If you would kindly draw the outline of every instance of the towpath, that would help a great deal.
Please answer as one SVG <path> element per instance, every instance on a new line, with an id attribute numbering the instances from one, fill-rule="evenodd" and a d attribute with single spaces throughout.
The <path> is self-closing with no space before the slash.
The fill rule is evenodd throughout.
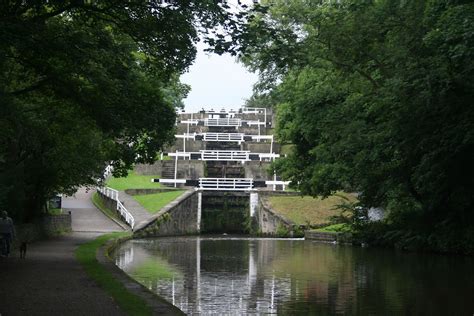
<path id="1" fill-rule="evenodd" d="M 63 199 L 63 208 L 71 212 L 73 233 L 50 240 L 32 243 L 28 248 L 26 259 L 19 259 L 19 253 L 12 253 L 11 258 L 0 258 L 0 315 L 4 316 L 13 315 L 124 315 L 112 298 L 96 285 L 86 274 L 80 265 L 75 259 L 74 252 L 78 245 L 89 241 L 104 233 L 116 231 L 122 231 L 122 228 L 101 213 L 90 201 L 90 193 L 80 190 L 74 197 Z"/>

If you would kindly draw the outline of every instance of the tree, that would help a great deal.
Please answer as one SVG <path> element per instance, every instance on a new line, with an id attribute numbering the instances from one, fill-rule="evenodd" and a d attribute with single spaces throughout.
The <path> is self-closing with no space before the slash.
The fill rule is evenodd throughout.
<path id="1" fill-rule="evenodd" d="M 54 193 L 73 193 L 80 185 L 94 185 L 108 163 L 114 165 L 116 174 L 124 174 L 135 162 L 151 162 L 162 147 L 172 140 L 176 107 L 182 106 L 181 100 L 190 88 L 180 83 L 178 77 L 191 63 L 195 56 L 194 44 L 198 39 L 198 32 L 204 32 L 209 39 L 213 36 L 211 29 L 224 31 L 236 25 L 224 1 L 74 1 L 53 1 L 44 2 L 6 1 L 0 5 L 0 207 L 9 208 L 19 220 L 27 220 L 40 213 L 46 200 Z"/>
<path id="2" fill-rule="evenodd" d="M 401 232 L 390 241 L 401 244 L 415 244 L 440 250 L 474 251 L 473 221 L 474 217 L 474 168 L 472 162 L 474 148 L 473 65 L 471 61 L 474 47 L 474 5 L 468 1 L 357 1 L 321 1 L 317 6 L 309 6 L 306 1 L 269 1 L 267 7 L 258 9 L 249 21 L 245 32 L 236 36 L 242 47 L 243 60 L 252 68 L 264 74 L 263 79 L 272 78 L 274 87 L 271 92 L 279 96 L 278 113 L 278 133 L 280 140 L 295 143 L 295 153 L 277 163 L 277 167 L 285 178 L 293 181 L 304 194 L 327 195 L 341 189 L 359 192 L 362 203 L 367 207 L 380 205 L 389 211 L 386 229 Z"/>

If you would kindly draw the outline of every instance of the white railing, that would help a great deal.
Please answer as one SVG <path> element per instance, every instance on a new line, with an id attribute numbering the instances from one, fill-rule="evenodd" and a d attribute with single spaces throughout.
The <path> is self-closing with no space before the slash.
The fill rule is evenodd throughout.
<path id="1" fill-rule="evenodd" d="M 183 157 L 185 159 L 190 159 L 191 155 L 191 152 L 176 152 L 174 153 L 168 153 L 168 156 L 173 157 Z"/>
<path id="2" fill-rule="evenodd" d="M 261 140 L 269 140 L 273 141 L 273 135 L 248 135 L 252 137 L 252 140 L 260 141 Z"/>
<path id="3" fill-rule="evenodd" d="M 196 155 L 198 160 L 209 161 L 250 161 L 250 155 L 252 154 L 250 151 L 236 151 L 214 150 L 201 150 L 198 152 L 182 152 L 168 153 L 168 156 L 177 158 L 181 157 L 186 160 L 187 159 L 191 159 L 191 155 Z M 273 160 L 280 157 L 280 154 L 270 153 L 253 153 L 254 155 L 258 155 L 260 161 L 264 161 Z"/>
<path id="4" fill-rule="evenodd" d="M 187 179 L 165 179 L 161 178 L 157 180 L 159 180 L 159 183 L 170 184 L 186 184 Z M 153 180 L 152 178 L 152 182 L 154 182 Z"/>
<path id="5" fill-rule="evenodd" d="M 185 139 L 190 139 L 195 140 L 195 136 L 200 134 L 192 133 L 183 133 L 185 134 L 181 134 L 175 135 L 176 138 Z"/>
<path id="6" fill-rule="evenodd" d="M 180 121 L 180 123 L 194 125 L 198 125 L 198 124 L 200 120 L 196 120 L 194 119 L 192 120 L 184 120 Z"/>
<path id="7" fill-rule="evenodd" d="M 276 190 L 276 185 L 282 185 L 282 188 L 284 192 L 286 188 L 290 183 L 290 181 L 278 181 L 274 180 L 272 181 L 265 181 L 265 184 L 268 185 L 273 185 L 273 190 Z"/>
<path id="8" fill-rule="evenodd" d="M 199 178 L 199 189 L 204 190 L 230 191 L 244 191 L 253 190 L 253 179 L 249 178 Z"/>
<path id="9" fill-rule="evenodd" d="M 275 158 L 279 158 L 280 156 L 279 154 L 271 153 L 259 153 L 258 156 L 259 154 L 259 159 L 262 160 L 274 160 Z"/>
<path id="10" fill-rule="evenodd" d="M 181 139 L 186 139 L 195 140 L 197 136 L 202 136 L 204 141 L 216 141 L 239 142 L 244 142 L 246 137 L 250 137 L 254 141 L 268 140 L 273 141 L 274 138 L 273 135 L 248 135 L 241 133 L 186 133 L 182 134 L 178 134 L 174 137 Z"/>
<path id="11" fill-rule="evenodd" d="M 208 119 L 204 119 L 204 125 L 207 126 L 229 126 L 238 127 L 242 125 L 242 121 L 241 119 L 233 118 L 206 118 Z"/>
<path id="12" fill-rule="evenodd" d="M 107 187 L 98 187 L 97 190 L 99 192 L 105 196 L 117 202 L 117 210 L 122 217 L 129 226 L 133 229 L 134 227 L 135 221 L 132 215 L 125 207 L 121 202 L 119 199 L 118 191 L 114 189 Z"/>
<path id="13" fill-rule="evenodd" d="M 203 140 L 206 141 L 222 141 L 235 142 L 239 142 L 239 143 L 244 141 L 244 134 L 242 133 L 203 133 Z"/>
<path id="14" fill-rule="evenodd" d="M 250 152 L 248 151 L 224 151 L 204 150 L 200 150 L 201 158 L 201 160 L 208 161 L 250 161 L 249 156 Z"/>
<path id="15" fill-rule="evenodd" d="M 113 200 L 117 201 L 118 199 L 118 191 L 114 189 L 107 187 L 98 187 L 97 190 L 99 192 L 105 196 Z"/>

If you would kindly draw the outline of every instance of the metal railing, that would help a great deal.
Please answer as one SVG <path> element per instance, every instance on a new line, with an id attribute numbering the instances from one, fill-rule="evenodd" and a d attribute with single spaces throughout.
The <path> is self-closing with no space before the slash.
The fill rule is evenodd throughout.
<path id="1" fill-rule="evenodd" d="M 114 189 L 107 187 L 98 187 L 97 190 L 99 192 L 103 195 L 117 202 L 117 210 L 122 218 L 123 218 L 128 225 L 133 229 L 135 224 L 135 221 L 133 216 L 132 215 L 125 207 L 119 199 L 118 191 Z"/>
<path id="2" fill-rule="evenodd" d="M 241 119 L 233 118 L 206 118 L 208 119 L 204 119 L 204 125 L 207 126 L 231 126 L 238 127 L 242 125 L 242 121 Z"/>
<path id="3" fill-rule="evenodd" d="M 200 150 L 201 158 L 201 160 L 208 161 L 248 161 L 250 160 L 249 156 L 250 152 L 248 151 L 224 151 L 204 150 Z"/>
<path id="4" fill-rule="evenodd" d="M 196 140 L 196 136 L 201 136 L 204 141 L 216 141 L 239 142 L 244 142 L 246 137 L 250 137 L 252 141 L 257 141 L 268 140 L 273 142 L 273 135 L 253 135 L 249 134 L 247 135 L 243 133 L 185 133 L 183 134 L 179 134 L 175 135 L 176 138 L 183 139 Z"/>
<path id="5" fill-rule="evenodd" d="M 239 142 L 239 143 L 244 141 L 244 134 L 242 133 L 203 133 L 203 140 L 206 141 L 222 141 L 235 142 Z"/>
<path id="6" fill-rule="evenodd" d="M 246 161 L 255 160 L 254 158 L 250 159 L 250 155 L 258 156 L 258 160 L 263 161 L 270 161 L 280 157 L 280 154 L 270 153 L 252 153 L 249 151 L 236 151 L 214 150 L 201 150 L 198 152 L 182 152 L 168 153 L 168 156 L 173 157 L 187 159 L 199 160 L 208 161 Z"/>
<path id="7" fill-rule="evenodd" d="M 246 191 L 253 190 L 253 179 L 249 178 L 199 178 L 199 189 L 204 190 L 229 191 Z"/>

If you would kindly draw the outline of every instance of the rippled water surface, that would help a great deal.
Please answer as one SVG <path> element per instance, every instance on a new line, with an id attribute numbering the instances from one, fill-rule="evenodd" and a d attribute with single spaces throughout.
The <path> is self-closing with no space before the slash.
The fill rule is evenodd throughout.
<path id="1" fill-rule="evenodd" d="M 301 240 L 196 237 L 145 239 L 128 241 L 116 251 L 116 264 L 137 280 L 175 305 L 188 314 L 243 315 L 247 314 L 322 315 L 342 314 L 355 315 L 474 315 L 474 259 L 465 257 L 402 253 L 386 250 L 333 245 Z"/>

